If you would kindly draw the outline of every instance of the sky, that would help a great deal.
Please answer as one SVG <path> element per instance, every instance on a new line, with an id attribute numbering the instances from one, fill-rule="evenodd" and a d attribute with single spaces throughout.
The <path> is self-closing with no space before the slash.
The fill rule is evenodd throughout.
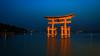
<path id="1" fill-rule="evenodd" d="M 48 16 L 61 16 L 66 15 L 72 13 L 76 14 L 75 15 L 74 19 L 73 17 L 72 20 L 72 29 L 78 30 L 79 29 L 84 30 L 88 30 L 93 31 L 91 30 L 100 31 L 100 15 L 99 17 L 100 13 L 100 0 L 4 0 L 2 1 L 0 0 L 0 22 L 3 23 L 9 24 L 11 25 L 15 25 L 19 27 L 23 27 L 29 29 L 35 29 L 39 30 L 44 29 L 47 27 L 47 20 L 43 17 Z"/>

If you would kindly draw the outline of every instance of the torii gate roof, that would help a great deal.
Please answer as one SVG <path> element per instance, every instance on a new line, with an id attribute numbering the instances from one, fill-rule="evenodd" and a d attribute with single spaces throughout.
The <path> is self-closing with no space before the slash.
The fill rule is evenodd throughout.
<path id="1" fill-rule="evenodd" d="M 72 17 L 76 14 L 68 14 L 70 15 L 60 16 L 48 16 L 44 17 L 50 19 L 48 18 L 52 19 L 51 18 L 53 19 L 60 18 L 68 17 Z"/>

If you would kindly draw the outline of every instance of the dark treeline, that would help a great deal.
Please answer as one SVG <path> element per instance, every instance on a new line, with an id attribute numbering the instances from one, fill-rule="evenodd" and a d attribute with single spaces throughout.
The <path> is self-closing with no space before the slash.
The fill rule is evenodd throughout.
<path id="1" fill-rule="evenodd" d="M 15 26 L 2 23 L 0 23 L 0 32 L 11 32 L 20 33 L 27 32 L 27 30 L 23 28 L 17 27 Z"/>

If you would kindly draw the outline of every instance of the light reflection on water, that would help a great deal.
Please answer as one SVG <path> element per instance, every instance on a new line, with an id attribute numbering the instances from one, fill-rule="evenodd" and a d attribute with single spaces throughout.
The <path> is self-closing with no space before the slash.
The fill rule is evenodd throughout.
<path id="1" fill-rule="evenodd" d="M 100 56 L 100 34 L 98 33 L 97 35 L 97 33 L 90 35 L 92 34 L 84 34 L 86 33 L 82 34 L 84 33 L 80 34 L 73 34 L 72 38 L 68 39 L 60 39 L 59 35 L 58 38 L 47 38 L 46 35 L 47 37 L 46 33 L 32 33 L 34 34 L 29 35 L 31 34 L 16 35 L 14 37 L 14 35 L 10 37 L 11 36 L 7 36 L 6 41 L 5 38 L 1 37 L 0 38 L 0 56 L 97 56 L 95 55 Z"/>
<path id="2" fill-rule="evenodd" d="M 71 46 L 71 44 L 70 39 L 60 39 L 60 43 L 59 41 L 58 43 L 56 38 L 48 38 L 47 47 L 47 56 L 60 56 L 58 55 L 63 56 L 70 56 Z"/>

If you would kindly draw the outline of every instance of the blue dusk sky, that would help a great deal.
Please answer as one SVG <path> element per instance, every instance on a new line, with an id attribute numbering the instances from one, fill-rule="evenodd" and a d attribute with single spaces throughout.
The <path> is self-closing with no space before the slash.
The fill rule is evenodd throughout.
<path id="1" fill-rule="evenodd" d="M 87 30 L 100 30 L 100 15 L 99 17 L 100 13 L 100 0 L 0 0 L 0 22 L 3 23 L 9 24 L 11 25 L 15 25 L 19 27 L 23 27 L 29 29 L 39 29 L 37 30 L 45 29 L 47 26 L 47 20 L 43 17 L 48 16 L 59 16 L 66 15 L 71 13 L 75 13 L 76 14 L 74 18 L 72 18 L 72 28 L 78 30 L 76 29 Z"/>

